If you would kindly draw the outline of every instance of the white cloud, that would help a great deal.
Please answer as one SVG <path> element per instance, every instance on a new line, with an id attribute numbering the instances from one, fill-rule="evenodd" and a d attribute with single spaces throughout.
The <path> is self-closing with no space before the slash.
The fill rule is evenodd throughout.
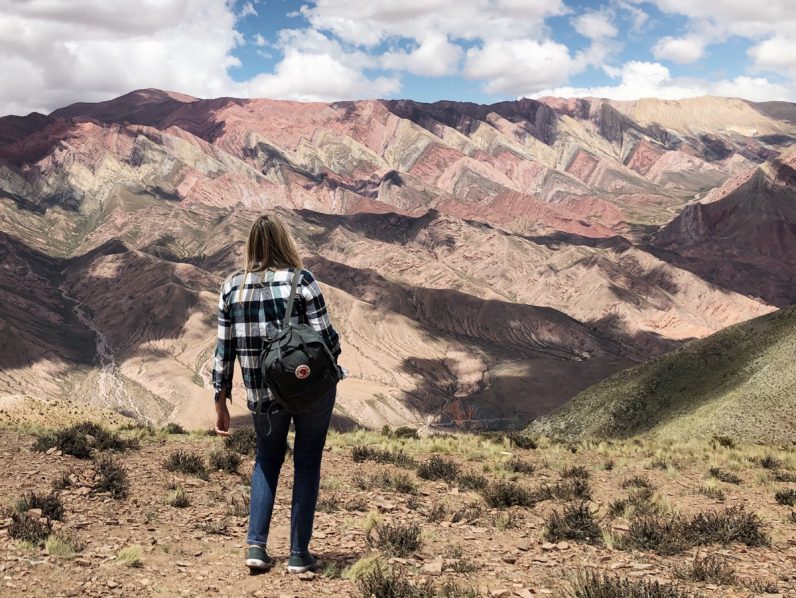
<path id="1" fill-rule="evenodd" d="M 245 3 L 240 12 L 239 15 L 240 18 L 245 18 L 249 16 L 258 16 L 258 13 L 254 6 L 252 2 Z"/>
<path id="2" fill-rule="evenodd" d="M 256 33 L 253 37 L 252 39 L 256 46 L 261 47 L 263 47 L 267 45 L 267 40 L 260 33 Z"/>
<path id="3" fill-rule="evenodd" d="M 533 40 L 516 40 L 512 41 L 487 41 L 482 47 L 468 49 L 464 75 L 471 79 L 486 80 L 486 91 L 493 93 L 506 93 L 514 95 L 528 95 L 546 87 L 554 86 L 565 82 L 575 69 L 575 62 L 570 55 L 567 46 L 551 41 L 538 42 Z"/>
<path id="4" fill-rule="evenodd" d="M 754 66 L 763 69 L 783 69 L 788 70 L 796 77 L 796 36 L 790 37 L 783 35 L 777 35 L 749 49 L 748 54 L 754 61 Z"/>
<path id="5" fill-rule="evenodd" d="M 665 99 L 678 99 L 708 95 L 715 95 L 737 97 L 755 101 L 780 100 L 792 100 L 794 96 L 793 90 L 785 86 L 773 83 L 764 78 L 753 78 L 746 76 L 740 76 L 730 80 L 710 81 L 672 77 L 668 68 L 658 63 L 631 61 L 618 68 L 609 67 L 605 69 L 609 76 L 620 79 L 618 84 L 611 86 L 601 86 L 586 88 L 560 87 L 539 92 L 536 97 L 550 96 L 563 97 L 596 97 L 620 100 L 630 100 L 649 97 Z"/>
<path id="6" fill-rule="evenodd" d="M 615 37 L 618 31 L 611 18 L 606 12 L 587 12 L 578 16 L 573 19 L 573 25 L 576 31 L 585 37 L 596 40 Z"/>
<path id="7" fill-rule="evenodd" d="M 567 14 L 568 10 L 562 0 L 401 0 L 370 0 L 366 2 L 352 2 L 348 0 L 315 0 L 313 6 L 306 5 L 300 10 L 315 28 L 329 31 L 347 43 L 366 46 L 373 46 L 391 37 L 401 37 L 413 39 L 419 43 L 430 34 L 444 35 L 452 39 L 483 40 L 510 40 L 538 36 L 544 29 L 544 19 L 550 16 Z"/>
<path id="8" fill-rule="evenodd" d="M 398 51 L 388 51 L 381 58 L 381 63 L 384 68 L 389 69 L 403 70 L 417 75 L 434 77 L 453 74 L 457 71 L 459 63 L 464 53 L 460 46 L 450 43 L 446 36 L 438 34 L 428 34 L 412 52 Z"/>
<path id="9" fill-rule="evenodd" d="M 654 56 L 659 59 L 665 59 L 679 64 L 694 63 L 702 57 L 705 47 L 705 42 L 697 37 L 684 37 L 680 38 L 668 37 L 663 37 L 654 46 L 652 50 Z"/>
<path id="10" fill-rule="evenodd" d="M 27 112 L 33 109 L 47 111 L 72 102 L 105 100 L 137 88 L 156 87 L 198 95 L 223 95 L 234 85 L 226 70 L 237 63 L 231 52 L 242 40 L 235 28 L 236 17 L 225 0 L 142 0 L 136 3 L 110 2 L 103 0 L 75 0 L 67 3 L 48 0 L 31 0 L 21 3 L 10 0 L 0 1 L 0 114 Z"/>

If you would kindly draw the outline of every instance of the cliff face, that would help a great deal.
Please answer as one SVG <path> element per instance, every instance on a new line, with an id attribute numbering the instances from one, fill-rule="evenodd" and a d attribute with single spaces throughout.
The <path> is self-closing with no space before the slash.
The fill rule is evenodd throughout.
<path id="1" fill-rule="evenodd" d="M 373 101 L 326 104 L 231 99 L 202 100 L 156 90 L 141 90 L 105 103 L 72 105 L 50 114 L 0 118 L 0 229 L 12 269 L 4 271 L 0 290 L 12 305 L 34 304 L 47 325 L 20 319 L 6 332 L 25 339 L 48 337 L 20 356 L 0 352 L 0 392 L 19 394 L 75 394 L 154 419 L 173 417 L 199 425 L 193 401 L 205 395 L 213 340 L 215 295 L 221 279 L 238 264 L 241 242 L 252 219 L 264 209 L 275 209 L 291 223 L 309 265 L 326 285 L 334 318 L 343 333 L 345 364 L 355 375 L 341 387 L 341 408 L 368 424 L 450 418 L 464 409 L 503 424 L 541 413 L 620 367 L 773 309 L 768 303 L 793 297 L 794 281 L 783 273 L 793 248 L 793 163 L 783 150 L 796 136 L 796 126 L 764 106 L 710 98 L 698 103 L 620 103 L 601 100 L 524 100 L 485 106 L 448 102 Z M 710 113 L 706 126 L 683 125 L 688 110 Z M 62 384 L 38 385 L 41 368 L 60 372 Z M 767 277 L 765 285 L 740 284 L 751 269 Z M 74 353 L 71 337 L 88 342 L 88 355 Z M 61 317 L 67 333 L 41 335 Z M 30 289 L 16 281 L 37 280 Z"/>

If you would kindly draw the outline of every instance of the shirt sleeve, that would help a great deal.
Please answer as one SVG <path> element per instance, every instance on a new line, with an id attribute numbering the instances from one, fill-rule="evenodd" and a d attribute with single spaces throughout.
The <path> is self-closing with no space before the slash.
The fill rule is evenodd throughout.
<path id="1" fill-rule="evenodd" d="M 227 389 L 227 396 L 230 397 L 234 370 L 234 364 L 236 352 L 233 330 L 234 325 L 231 316 L 229 305 L 226 299 L 223 286 L 219 297 L 218 312 L 218 326 L 213 375 L 213 386 L 216 391 Z"/>
<path id="2" fill-rule="evenodd" d="M 305 304 L 308 323 L 312 328 L 321 334 L 326 344 L 336 359 L 341 353 L 338 333 L 333 326 L 328 315 L 328 311 L 323 294 L 317 282 L 309 271 L 304 270 L 302 281 L 301 292 Z"/>

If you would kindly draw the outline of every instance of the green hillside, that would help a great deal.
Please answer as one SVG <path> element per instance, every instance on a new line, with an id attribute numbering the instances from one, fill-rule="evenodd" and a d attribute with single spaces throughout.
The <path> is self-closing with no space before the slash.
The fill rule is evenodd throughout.
<path id="1" fill-rule="evenodd" d="M 741 440 L 775 442 L 796 441 L 796 306 L 792 306 L 728 328 L 708 337 L 688 343 L 679 349 L 651 361 L 622 371 L 584 390 L 556 411 L 532 422 L 527 429 L 530 434 L 565 438 L 626 437 L 647 433 L 673 439 L 704 438 L 714 434 L 725 435 Z"/>

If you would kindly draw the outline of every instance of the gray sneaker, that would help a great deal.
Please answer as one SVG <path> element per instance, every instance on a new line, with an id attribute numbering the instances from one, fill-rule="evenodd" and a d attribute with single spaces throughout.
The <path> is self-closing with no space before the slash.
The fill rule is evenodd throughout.
<path id="1" fill-rule="evenodd" d="M 320 562 L 317 558 L 310 554 L 305 555 L 291 555 L 289 559 L 287 568 L 289 573 L 302 573 L 307 571 L 316 569 L 320 566 Z"/>
<path id="2" fill-rule="evenodd" d="M 274 559 L 269 556 L 264 548 L 257 546 L 249 546 L 246 555 L 246 566 L 253 570 L 266 570 L 272 567 L 274 563 Z"/>

